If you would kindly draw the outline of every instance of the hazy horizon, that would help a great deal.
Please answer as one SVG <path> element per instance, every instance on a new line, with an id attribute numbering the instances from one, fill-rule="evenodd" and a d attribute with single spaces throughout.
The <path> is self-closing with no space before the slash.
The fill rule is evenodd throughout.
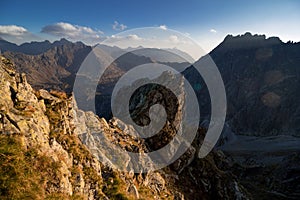
<path id="1" fill-rule="evenodd" d="M 249 31 L 253 34 L 263 34 L 267 37 L 277 36 L 284 42 L 290 41 L 300 42 L 300 28 L 298 24 L 300 17 L 300 2 L 292 0 L 284 1 L 255 1 L 248 2 L 232 1 L 228 2 L 208 1 L 197 1 L 181 2 L 165 1 L 161 2 L 155 1 L 148 2 L 130 1 L 125 3 L 121 1 L 105 1 L 95 1 L 83 3 L 76 3 L 68 4 L 67 2 L 53 1 L 46 2 L 32 1 L 21 2 L 15 1 L 3 1 L 1 7 L 0 37 L 8 41 L 18 44 L 33 41 L 41 41 L 48 40 L 52 42 L 61 38 L 65 38 L 73 42 L 80 41 L 89 45 L 93 45 L 103 41 L 108 38 L 113 38 L 124 31 L 144 27 L 157 27 L 166 30 L 176 30 L 195 40 L 204 51 L 209 52 L 219 44 L 228 34 L 235 35 L 239 35 Z M 170 42 L 175 43 L 181 42 L 175 37 L 170 36 Z M 131 39 L 144 39 L 139 35 L 133 35 Z M 172 49 L 172 44 L 168 46 Z"/>

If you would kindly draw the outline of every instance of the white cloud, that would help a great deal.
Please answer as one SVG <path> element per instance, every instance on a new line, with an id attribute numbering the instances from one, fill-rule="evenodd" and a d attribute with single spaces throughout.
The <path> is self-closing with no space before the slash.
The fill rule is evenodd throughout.
<path id="1" fill-rule="evenodd" d="M 171 35 L 170 37 L 169 35 L 169 40 L 173 43 L 178 43 L 179 41 L 178 37 L 175 35 Z"/>
<path id="2" fill-rule="evenodd" d="M 0 25 L 0 37 L 3 39 L 16 44 L 21 44 L 25 42 L 34 41 L 40 41 L 43 39 L 38 36 L 32 33 L 25 28 L 21 26 L 13 25 Z"/>
<path id="3" fill-rule="evenodd" d="M 165 25 L 160 25 L 159 28 L 161 28 L 163 30 L 167 30 L 167 26 Z"/>
<path id="4" fill-rule="evenodd" d="M 135 34 L 131 34 L 131 35 L 122 36 L 116 35 L 112 35 L 112 36 L 108 38 L 109 42 L 114 42 L 129 41 L 139 41 L 143 39 L 144 38 L 142 38 Z"/>
<path id="5" fill-rule="evenodd" d="M 0 35 L 16 36 L 20 36 L 19 37 L 23 35 L 28 33 L 28 32 L 24 27 L 13 25 L 0 25 Z"/>
<path id="6" fill-rule="evenodd" d="M 63 22 L 59 22 L 54 24 L 43 27 L 41 31 L 42 33 L 46 33 L 50 35 L 61 37 L 66 37 L 67 39 L 76 40 L 81 40 L 87 42 L 87 43 L 96 42 L 100 39 L 103 34 L 103 32 L 98 30 L 95 30 L 89 27 L 81 26 Z"/>
<path id="7" fill-rule="evenodd" d="M 132 35 L 128 35 L 127 37 L 128 39 L 137 40 L 141 40 L 143 39 L 138 36 L 139 35 L 134 34 Z"/>
<path id="8" fill-rule="evenodd" d="M 217 30 L 213 29 L 210 29 L 210 32 L 213 33 L 217 33 Z"/>
<path id="9" fill-rule="evenodd" d="M 114 21 L 114 24 L 112 26 L 113 30 L 120 31 L 122 31 L 126 29 L 128 27 L 126 25 L 122 24 L 121 25 L 118 21 Z"/>

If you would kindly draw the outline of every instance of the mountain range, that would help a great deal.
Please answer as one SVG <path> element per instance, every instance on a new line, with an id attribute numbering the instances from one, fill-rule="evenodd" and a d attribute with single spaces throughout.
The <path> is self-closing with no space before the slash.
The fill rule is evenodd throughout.
<path id="1" fill-rule="evenodd" d="M 277 37 L 267 38 L 263 35 L 253 35 L 249 33 L 236 36 L 228 35 L 219 45 L 208 54 L 216 64 L 224 82 L 227 98 L 227 108 L 226 124 L 217 148 L 223 150 L 230 162 L 216 162 L 217 166 L 228 171 L 236 177 L 241 189 L 251 193 L 248 198 L 298 199 L 300 192 L 299 184 L 300 178 L 299 170 L 300 134 L 300 43 L 289 42 L 284 43 Z M 82 63 L 94 47 L 88 46 L 80 42 L 73 43 L 64 39 L 52 43 L 48 41 L 27 43 L 20 45 L 13 44 L 2 39 L 0 43 L 0 49 L 3 56 L 11 60 L 17 72 L 26 74 L 28 81 L 36 91 L 41 89 L 62 91 L 71 94 L 75 78 Z M 100 117 L 104 117 L 107 121 L 112 120 L 110 104 L 112 91 L 119 78 L 133 67 L 143 64 L 152 63 L 165 64 L 177 69 L 182 73 L 192 86 L 197 96 L 201 113 L 201 127 L 205 129 L 211 113 L 210 108 L 211 104 L 207 87 L 201 76 L 194 67 L 203 57 L 194 63 L 188 59 L 184 59 L 174 56 L 174 51 L 170 50 L 152 49 L 146 51 L 142 48 L 124 49 L 101 45 L 115 60 L 106 70 L 100 80 L 87 76 L 80 77 L 89 82 L 97 81 L 97 94 L 92 94 L 82 87 L 82 95 L 77 103 L 80 108 L 86 111 L 90 110 L 87 102 L 96 100 L 96 114 Z M 184 176 L 189 176 L 189 170 L 197 168 L 198 160 L 192 162 L 192 168 L 187 168 Z M 187 187 L 192 187 L 185 184 L 184 193 L 189 200 L 195 197 L 188 195 Z M 148 144 L 156 144 L 161 143 L 155 139 Z M 186 58 L 186 53 L 182 52 L 178 54 Z M 195 173 L 191 172 L 193 181 Z M 226 180 L 237 180 L 230 177 Z"/>
<path id="2" fill-rule="evenodd" d="M 300 78 L 299 65 L 300 60 L 299 56 L 300 44 L 290 42 L 284 43 L 277 37 L 267 38 L 263 35 L 253 35 L 247 33 L 239 36 L 228 35 L 221 44 L 209 53 L 221 73 L 225 85 L 228 102 L 228 112 L 227 121 L 237 134 L 264 135 L 275 135 L 279 134 L 292 135 L 298 135 L 300 130 L 300 108 L 298 104 L 300 100 L 299 85 Z M 16 65 L 18 72 L 28 73 L 28 80 L 35 88 L 56 89 L 71 92 L 76 73 L 84 60 L 93 48 L 80 42 L 74 43 L 62 39 L 51 43 L 49 41 L 25 43 L 19 46 L 4 40 L 0 40 L 0 47 L 2 54 L 11 59 Z M 157 49 L 150 50 L 137 48 L 131 50 L 132 54 L 127 53 L 118 59 L 109 69 L 113 71 L 103 78 L 109 80 L 105 82 L 105 91 L 99 91 L 105 95 L 112 91 L 108 85 L 114 85 L 118 78 L 133 66 L 157 62 L 165 64 L 166 60 L 162 60 L 159 56 L 172 61 L 169 65 L 178 65 L 187 79 L 198 86 L 202 76 L 193 72 L 193 67 L 186 69 L 189 63 L 183 64 L 171 53 Z M 205 88 L 205 83 L 202 82 L 203 87 L 202 91 L 197 91 L 198 97 L 202 96 L 200 104 L 205 117 L 209 115 L 209 96 Z M 110 55 L 119 55 L 128 52 L 117 47 L 102 46 L 100 47 L 110 52 Z M 109 117 L 109 111 L 105 111 L 101 116 Z M 144 56 L 145 52 L 149 55 Z"/>

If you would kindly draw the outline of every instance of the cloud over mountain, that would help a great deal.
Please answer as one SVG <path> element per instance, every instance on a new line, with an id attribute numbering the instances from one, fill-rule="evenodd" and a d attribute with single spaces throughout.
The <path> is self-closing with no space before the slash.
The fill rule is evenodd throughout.
<path id="1" fill-rule="evenodd" d="M 25 27 L 14 25 L 0 25 L 0 35 L 18 36 L 21 36 L 27 33 L 28 33 L 27 29 L 23 28 Z"/>
<path id="2" fill-rule="evenodd" d="M 73 40 L 80 40 L 84 41 L 88 43 L 93 42 L 100 41 L 101 37 L 102 37 L 103 33 L 102 31 L 93 29 L 89 27 L 77 25 L 75 25 L 68 23 L 63 22 L 59 22 L 54 24 L 44 26 L 40 32 L 45 33 L 51 35 L 60 37 L 64 37 Z"/>
<path id="3" fill-rule="evenodd" d="M 176 35 L 171 35 L 169 38 L 169 39 L 172 43 L 176 43 L 180 42 L 180 41 Z"/>

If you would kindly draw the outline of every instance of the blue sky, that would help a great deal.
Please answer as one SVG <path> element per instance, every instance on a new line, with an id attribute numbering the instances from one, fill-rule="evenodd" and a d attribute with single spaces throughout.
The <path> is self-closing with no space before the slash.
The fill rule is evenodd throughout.
<path id="1" fill-rule="evenodd" d="M 56 0 L 48 1 L 30 1 L 2 0 L 0 8 L 0 37 L 16 43 L 20 43 L 32 40 L 53 40 L 63 37 L 73 40 L 81 40 L 87 43 L 92 43 L 125 30 L 142 27 L 161 26 L 176 30 L 181 32 L 187 34 L 201 45 L 205 50 L 209 51 L 222 41 L 227 34 L 242 34 L 248 31 L 254 33 L 265 34 L 268 36 L 278 36 L 284 41 L 292 40 L 295 41 L 300 41 L 300 1 L 294 0 L 269 0 L 239 1 L 235 0 L 221 1 L 203 1 L 199 0 L 185 1 L 128 0 L 118 1 L 114 0 L 82 1 L 60 1 Z M 74 29 L 77 33 L 69 32 Z M 65 30 L 68 29 L 68 33 L 64 33 Z M 82 39 L 78 34 L 82 34 Z"/>

